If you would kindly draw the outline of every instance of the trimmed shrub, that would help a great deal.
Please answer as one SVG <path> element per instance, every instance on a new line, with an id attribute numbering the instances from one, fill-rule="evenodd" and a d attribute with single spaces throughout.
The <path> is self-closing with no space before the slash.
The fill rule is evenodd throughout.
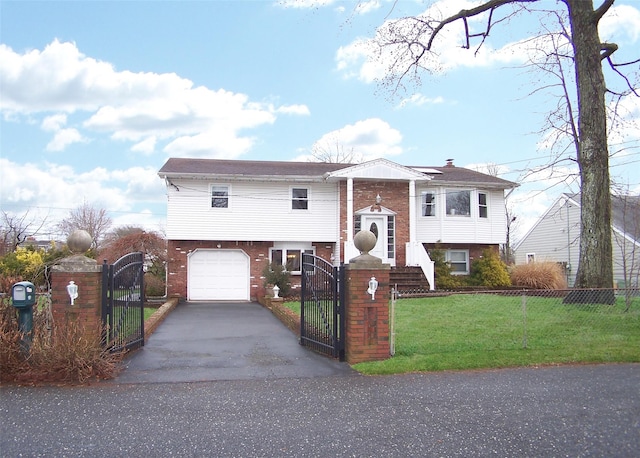
<path id="1" fill-rule="evenodd" d="M 473 261 L 471 267 L 471 280 L 474 285 L 495 288 L 506 287 L 511 285 L 511 280 L 505 263 L 500 258 L 497 252 L 493 250 L 484 250 L 481 258 Z"/>
<path id="2" fill-rule="evenodd" d="M 165 295 L 165 283 L 164 279 L 158 277 L 158 276 L 148 273 L 144 273 L 145 291 L 145 295 L 148 297 L 161 297 Z"/>
<path id="3" fill-rule="evenodd" d="M 526 264 L 517 265 L 512 268 L 510 276 L 512 284 L 515 286 L 539 289 L 559 290 L 567 288 L 567 282 L 565 274 L 561 266 L 554 262 L 531 262 Z"/>
<path id="4" fill-rule="evenodd" d="M 268 290 L 268 285 L 277 286 L 280 288 L 279 295 L 282 297 L 288 297 L 291 293 L 291 286 L 290 273 L 287 271 L 285 266 L 276 262 L 272 262 L 264 268 L 262 273 L 264 277 L 264 285 Z"/>
<path id="5" fill-rule="evenodd" d="M 445 260 L 445 254 L 443 250 L 435 249 L 429 252 L 430 257 L 434 263 L 434 270 L 435 284 L 437 289 L 455 289 L 462 286 L 461 280 L 456 276 L 452 275 L 451 270 L 451 266 Z"/>

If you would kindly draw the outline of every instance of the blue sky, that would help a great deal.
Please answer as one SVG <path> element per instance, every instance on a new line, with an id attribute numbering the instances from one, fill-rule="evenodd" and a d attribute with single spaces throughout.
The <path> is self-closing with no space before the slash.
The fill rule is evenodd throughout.
<path id="1" fill-rule="evenodd" d="M 107 209 L 115 225 L 142 225 L 151 229 L 163 229 L 165 216 L 165 187 L 156 173 L 169 156 L 261 160 L 307 160 L 313 148 L 330 150 L 338 144 L 366 159 L 384 157 L 404 165 L 440 166 L 451 157 L 458 166 L 478 168 L 490 162 L 503 178 L 523 183 L 509 198 L 513 213 L 518 216 L 517 239 L 561 192 L 578 192 L 576 179 L 565 179 L 576 169 L 569 164 L 553 173 L 542 172 L 524 179 L 523 172 L 549 159 L 546 137 L 539 132 L 556 98 L 544 91 L 530 95 L 542 76 L 522 69 L 526 54 L 519 42 L 539 29 L 540 19 L 529 13 L 497 28 L 478 54 L 460 49 L 460 37 L 452 30 L 452 39 L 441 44 L 440 72 L 436 75 L 421 74 L 421 84 L 407 84 L 406 91 L 394 94 L 378 82 L 388 63 L 384 54 L 376 61 L 367 42 L 387 20 L 421 13 L 431 6 L 456 11 L 473 3 L 462 0 L 440 2 L 375 0 L 343 2 L 328 0 L 252 1 L 0 1 L 0 207 L 9 214 L 28 214 L 28 219 L 45 219 L 50 227 L 84 202 Z M 637 96 L 625 102 L 622 126 L 612 134 L 611 176 L 636 194 L 640 192 L 640 104 Z M 640 2 L 618 0 L 603 22 L 600 37 L 619 43 L 618 61 L 637 59 L 640 39 Z M 558 8 L 556 1 L 544 0 L 539 6 Z"/>

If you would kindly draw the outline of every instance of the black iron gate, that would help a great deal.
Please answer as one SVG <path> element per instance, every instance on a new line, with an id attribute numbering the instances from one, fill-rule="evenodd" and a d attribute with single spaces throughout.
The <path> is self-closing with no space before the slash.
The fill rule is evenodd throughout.
<path id="1" fill-rule="evenodd" d="M 303 254 L 301 288 L 301 319 L 300 340 L 301 344 L 321 353 L 337 358 L 343 361 L 345 357 L 345 326 L 344 315 L 345 305 L 344 274 L 345 270 L 343 265 L 336 267 L 319 257 L 309 254 Z"/>
<path id="2" fill-rule="evenodd" d="M 140 252 L 133 252 L 122 257 L 111 266 L 105 262 L 103 266 L 102 311 L 102 319 L 105 329 L 103 339 L 104 344 L 112 351 L 117 351 L 136 348 L 144 345 L 144 255 Z"/>

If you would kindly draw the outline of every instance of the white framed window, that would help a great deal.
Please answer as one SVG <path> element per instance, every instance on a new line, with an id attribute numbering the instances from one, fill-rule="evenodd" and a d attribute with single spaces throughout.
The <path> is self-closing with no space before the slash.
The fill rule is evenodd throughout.
<path id="1" fill-rule="evenodd" d="M 302 272 L 302 254 L 305 253 L 315 255 L 315 249 L 285 248 L 270 248 L 270 262 L 284 265 L 288 272 L 295 275 L 300 275 Z"/>
<path id="2" fill-rule="evenodd" d="M 450 266 L 452 275 L 467 275 L 470 273 L 469 266 L 469 250 L 446 250 L 445 255 L 445 260 Z"/>
<path id="3" fill-rule="evenodd" d="M 479 218 L 488 218 L 488 197 L 487 193 L 483 192 L 478 192 L 478 214 Z"/>
<path id="4" fill-rule="evenodd" d="M 422 216 L 429 217 L 436 217 L 436 196 L 434 192 L 422 192 L 422 199 L 421 197 L 422 205 Z"/>
<path id="5" fill-rule="evenodd" d="M 229 208 L 230 192 L 230 186 L 222 184 L 213 184 L 210 186 L 211 204 L 211 208 Z"/>
<path id="6" fill-rule="evenodd" d="M 310 192 L 309 188 L 305 187 L 291 187 L 291 210 L 309 210 L 309 198 Z"/>
<path id="7" fill-rule="evenodd" d="M 471 213 L 471 191 L 467 190 L 446 190 L 446 212 L 447 216 L 455 216 L 470 217 Z"/>

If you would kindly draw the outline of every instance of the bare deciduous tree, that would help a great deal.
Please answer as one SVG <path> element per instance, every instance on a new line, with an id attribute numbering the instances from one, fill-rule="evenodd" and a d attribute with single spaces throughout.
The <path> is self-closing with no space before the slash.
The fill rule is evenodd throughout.
<path id="1" fill-rule="evenodd" d="M 311 155 L 314 159 L 320 162 L 331 163 L 359 163 L 363 160 L 362 155 L 356 152 L 353 147 L 346 149 L 336 138 L 335 144 L 328 141 L 323 144 L 316 143 L 312 148 Z"/>
<path id="2" fill-rule="evenodd" d="M 14 251 L 30 237 L 35 237 L 42 229 L 46 222 L 46 218 L 40 221 L 30 218 L 28 211 L 21 216 L 13 215 L 2 210 L 2 218 L 0 230 L 1 243 L 0 250 L 0 255 L 4 255 L 8 252 Z"/>
<path id="3" fill-rule="evenodd" d="M 88 232 L 92 238 L 92 248 L 97 248 L 102 240 L 106 235 L 112 223 L 105 209 L 97 209 L 85 201 L 81 206 L 71 211 L 68 217 L 62 220 L 58 225 L 59 231 L 67 237 L 76 230 L 84 230 Z"/>
<path id="4" fill-rule="evenodd" d="M 618 48 L 615 44 L 601 42 L 598 32 L 598 24 L 616 0 L 603 0 L 597 9 L 590 0 L 561 0 L 556 8 L 563 11 L 568 19 L 568 30 L 561 30 L 568 42 L 575 80 L 575 96 L 566 99 L 575 99 L 577 104 L 574 137 L 581 182 L 581 234 L 580 257 L 575 287 L 611 288 L 613 284 L 610 182 L 608 144 L 607 139 L 607 110 L 605 100 L 606 87 L 603 70 L 603 62 L 607 62 L 612 69 L 626 81 L 629 91 L 636 93 L 630 82 L 619 72 L 619 67 L 627 64 L 617 64 L 612 61 L 612 56 Z M 381 49 L 391 49 L 392 60 L 386 81 L 394 91 L 400 88 L 405 78 L 412 78 L 419 83 L 421 71 L 433 72 L 436 39 L 450 24 L 461 23 L 464 27 L 463 48 L 469 49 L 475 45 L 477 53 L 495 26 L 506 21 L 518 13 L 536 14 L 529 7 L 540 0 L 487 0 L 474 7 L 443 18 L 419 16 L 390 21 L 378 31 L 377 42 Z M 485 18 L 483 29 L 474 30 L 472 19 Z M 498 17 L 498 11 L 505 13 L 502 17 Z"/>

